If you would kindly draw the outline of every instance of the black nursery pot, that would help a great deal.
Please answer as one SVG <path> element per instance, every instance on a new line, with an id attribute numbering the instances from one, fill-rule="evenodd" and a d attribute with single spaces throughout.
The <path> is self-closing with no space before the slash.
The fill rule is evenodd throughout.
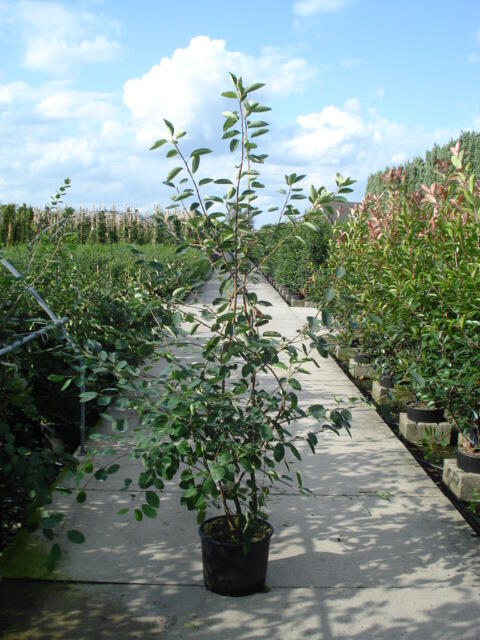
<path id="1" fill-rule="evenodd" d="M 379 379 L 379 381 L 380 385 L 387 389 L 390 389 L 394 387 L 394 381 L 392 376 L 388 374 L 382 374 Z"/>
<path id="2" fill-rule="evenodd" d="M 354 355 L 354 359 L 356 363 L 361 364 L 367 364 L 371 362 L 371 358 L 368 354 L 360 352 L 361 353 L 355 353 Z"/>
<path id="3" fill-rule="evenodd" d="M 411 420 L 418 423 L 439 423 L 444 421 L 444 409 L 435 407 L 423 407 L 419 406 L 414 402 L 408 402 L 406 406 L 407 413 L 407 417 Z"/>
<path id="4" fill-rule="evenodd" d="M 207 535 L 204 529 L 207 524 L 216 520 L 225 519 L 225 516 L 217 516 L 206 521 L 198 528 L 201 539 L 203 568 L 204 584 L 210 590 L 220 595 L 233 596 L 245 596 L 264 590 L 268 560 L 270 539 L 274 531 L 272 526 L 264 520 L 259 521 L 268 526 L 268 532 L 265 538 L 253 543 L 248 554 L 244 554 L 242 542 L 236 543 L 218 541 Z"/>
<path id="5" fill-rule="evenodd" d="M 457 447 L 457 464 L 460 469 L 466 472 L 471 473 L 475 473 L 480 474 L 480 455 L 472 453 L 462 447 Z"/>

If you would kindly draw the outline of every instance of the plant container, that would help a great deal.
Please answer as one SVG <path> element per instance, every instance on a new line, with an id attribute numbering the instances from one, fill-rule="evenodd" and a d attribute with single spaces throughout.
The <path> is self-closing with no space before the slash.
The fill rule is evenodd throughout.
<path id="1" fill-rule="evenodd" d="M 464 447 L 460 446 L 457 449 L 457 464 L 460 469 L 466 472 L 471 473 L 475 473 L 480 474 L 480 451 L 477 450 L 471 451 Z"/>
<path id="2" fill-rule="evenodd" d="M 358 352 L 353 355 L 354 359 L 357 364 L 369 364 L 371 361 L 371 357 L 366 353 L 362 352 Z"/>
<path id="3" fill-rule="evenodd" d="M 265 585 L 269 551 L 270 540 L 274 530 L 272 526 L 264 520 L 259 521 L 267 527 L 267 532 L 263 539 L 252 542 L 250 551 L 245 555 L 242 542 L 228 542 L 215 539 L 212 534 L 208 534 L 204 531 L 213 522 L 226 520 L 225 516 L 217 516 L 206 521 L 198 528 L 201 539 L 204 585 L 211 591 L 221 595 L 232 596 L 246 596 L 263 590 Z"/>
<path id="4" fill-rule="evenodd" d="M 301 300 L 305 297 L 303 295 L 296 293 L 291 293 L 290 296 L 291 299 L 294 300 Z"/>
<path id="5" fill-rule="evenodd" d="M 394 382 L 393 377 L 389 374 L 382 374 L 379 379 L 379 382 L 381 386 L 387 389 L 390 389 L 394 387 Z"/>
<path id="6" fill-rule="evenodd" d="M 407 402 L 406 407 L 407 417 L 412 421 L 418 423 L 439 423 L 445 421 L 444 409 L 425 405 L 414 402 Z"/>

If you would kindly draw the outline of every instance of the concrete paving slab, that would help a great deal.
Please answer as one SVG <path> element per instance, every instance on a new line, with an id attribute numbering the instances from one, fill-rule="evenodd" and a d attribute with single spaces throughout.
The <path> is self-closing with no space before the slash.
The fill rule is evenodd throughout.
<path id="1" fill-rule="evenodd" d="M 478 640 L 479 540 L 475 534 L 369 405 L 360 403 L 352 407 L 352 441 L 347 434 L 321 433 L 317 456 L 305 454 L 301 464 L 305 484 L 313 490 L 313 495 L 304 498 L 288 490 L 272 495 L 270 505 L 274 529 L 267 581 L 272 591 L 245 598 L 231 599 L 214 595 L 203 589 L 200 550 L 195 515 L 182 508 L 178 488 L 170 482 L 161 498 L 158 518 L 135 522 L 131 513 L 120 517 L 117 513 L 122 506 L 141 507 L 145 494 L 133 485 L 129 492 L 119 491 L 124 478 L 139 470 L 139 463 L 128 458 L 129 442 L 117 443 L 101 463 L 123 462 L 120 471 L 103 483 L 89 484 L 86 504 L 77 504 L 74 495 L 57 497 L 56 504 L 65 514 L 61 537 L 63 559 L 48 581 L 29 582 L 6 579 L 0 582 L 0 626 L 6 639 L 121 638 L 271 639 L 380 640 L 406 639 Z M 336 404 L 335 395 L 360 395 L 357 389 L 332 359 L 318 359 L 321 368 L 302 378 L 301 402 Z M 252 287 L 261 298 L 272 302 L 273 327 L 294 337 L 312 309 L 289 308 L 263 279 Z M 82 546 L 65 543 L 66 532 L 73 527 L 84 532 L 87 540 Z M 296 435 L 319 426 L 313 419 L 304 418 L 291 427 Z M 213 279 L 199 297 L 199 305 L 212 300 L 217 294 Z M 17 575 L 42 577 L 26 562 Z M 197 354 L 184 352 L 185 358 L 195 358 Z"/>
<path id="2" fill-rule="evenodd" d="M 270 501 L 271 520 L 275 530 L 271 546 L 268 581 L 274 588 L 325 587 L 365 587 L 382 586 L 386 588 L 423 587 L 436 583 L 454 587 L 480 585 L 478 550 L 478 540 L 460 516 L 439 492 L 435 495 L 422 496 L 422 501 L 411 495 L 319 496 L 273 495 Z M 139 494 L 134 497 L 118 492 L 114 493 L 94 493 L 84 505 L 74 505 L 66 517 L 60 542 L 64 550 L 64 560 L 51 578 L 71 581 L 197 585 L 202 585 L 200 542 L 196 531 L 195 516 L 181 507 L 179 494 L 165 494 L 161 499 L 158 518 L 135 522 L 132 515 L 117 516 L 118 510 L 126 506 L 139 507 L 143 500 Z M 68 544 L 64 533 L 71 528 L 80 529 L 87 537 L 83 545 Z"/>
<path id="3" fill-rule="evenodd" d="M 0 596 L 4 603 L 4 612 L 0 621 L 10 631 L 3 636 L 4 640 L 151 640 L 297 640 L 309 638 L 320 640 L 428 640 L 435 637 L 444 640 L 478 640 L 478 628 L 471 619 L 471 603 L 478 595 L 474 588 L 462 587 L 454 590 L 440 586 L 419 588 L 391 589 L 374 588 L 316 589 L 309 587 L 297 589 L 277 589 L 245 598 L 224 598 L 211 593 L 201 587 L 74 584 L 56 585 L 18 583 L 0 586 Z"/>
<path id="4" fill-rule="evenodd" d="M 375 588 L 359 589 L 277 589 L 245 598 L 224 598 L 211 593 L 200 587 L 71 584 L 65 585 L 16 584 L 0 587 L 0 594 L 7 608 L 2 621 L 13 631 L 3 636 L 5 640 L 122 640 L 225 640 L 232 637 L 238 640 L 296 640 L 310 638 L 317 640 L 478 640 L 478 630 L 472 622 L 473 602 L 477 594 L 473 588 L 463 587 L 455 590 L 445 587 L 406 588 L 400 590 Z"/>

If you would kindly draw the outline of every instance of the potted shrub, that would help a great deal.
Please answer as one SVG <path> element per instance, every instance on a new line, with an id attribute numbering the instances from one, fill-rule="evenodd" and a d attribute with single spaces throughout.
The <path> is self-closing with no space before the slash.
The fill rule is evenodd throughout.
<path id="1" fill-rule="evenodd" d="M 444 409 L 444 405 L 440 406 L 440 402 L 444 395 L 444 390 L 435 377 L 428 381 L 414 370 L 411 373 L 412 387 L 415 394 L 415 400 L 406 403 L 406 408 L 407 416 L 411 421 L 419 423 L 439 423 L 445 420 Z"/>
<path id="2" fill-rule="evenodd" d="M 462 435 L 463 437 L 457 448 L 457 461 L 458 467 L 464 471 L 471 473 L 480 473 L 480 453 L 479 430 L 480 422 L 478 412 L 471 409 L 471 418 L 469 426 L 464 428 Z"/>
<path id="3" fill-rule="evenodd" d="M 219 283 L 218 296 L 203 309 L 186 301 L 188 288 L 177 289 L 173 294 L 178 303 L 178 319 L 175 344 L 161 354 L 168 364 L 160 379 L 136 383 L 132 403 L 137 407 L 144 431 L 134 451 L 145 467 L 138 482 L 145 491 L 145 503 L 134 512 L 137 519 L 155 516 L 160 503 L 158 495 L 166 482 L 178 475 L 184 507 L 196 511 L 202 543 L 205 585 L 213 591 L 229 595 L 244 595 L 261 589 L 264 584 L 269 542 L 273 532 L 266 507 L 271 487 L 276 483 L 294 484 L 305 493 L 299 471 L 292 480 L 292 463 L 301 459 L 298 441 L 304 440 L 313 453 L 321 430 L 349 430 L 351 415 L 345 408 L 328 411 L 321 405 L 300 406 L 297 393 L 302 387 L 297 377 L 316 356 L 328 357 L 328 344 L 319 334 L 323 322 L 312 316 L 300 334 L 287 338 L 269 328 L 268 301 L 261 300 L 250 287 L 268 255 L 253 263 L 253 252 L 257 239 L 252 222 L 260 212 L 255 203 L 256 191 L 262 188 L 257 169 L 267 157 L 257 151 L 256 138 L 268 132 L 268 124 L 258 118 L 268 109 L 249 96 L 263 84 L 244 85 L 241 79 L 230 73 L 234 88 L 221 95 L 236 102 L 233 110 L 224 113 L 223 135 L 236 159 L 234 174 L 215 178 L 195 178 L 203 156 L 211 152 L 203 147 L 185 155 L 178 141 L 185 135 L 166 120 L 169 137 L 155 141 L 152 150 L 168 145 L 168 155 L 180 161 L 169 173 L 165 183 L 173 189 L 173 206 L 186 208 L 189 243 L 202 248 L 211 263 Z M 298 185 L 305 176 L 293 174 L 285 176 L 284 201 L 279 216 L 288 220 L 292 238 L 304 223 L 303 217 L 290 201 L 304 198 Z M 337 177 L 337 195 L 327 193 L 324 189 L 310 191 L 310 206 L 316 208 L 340 195 L 352 181 Z M 319 425 L 304 434 L 292 433 L 292 422 L 307 415 L 316 419 Z M 221 513 L 206 520 L 208 508 L 221 508 Z M 267 376 L 276 383 L 273 388 L 263 385 Z M 207 196 L 202 190 L 207 183 L 214 192 Z M 322 318 L 328 325 L 328 313 Z"/>

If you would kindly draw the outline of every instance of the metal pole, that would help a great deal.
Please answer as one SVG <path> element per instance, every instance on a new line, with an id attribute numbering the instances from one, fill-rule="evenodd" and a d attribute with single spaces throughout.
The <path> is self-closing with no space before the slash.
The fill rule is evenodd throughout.
<path id="1" fill-rule="evenodd" d="M 64 325 L 69 319 L 65 317 L 52 324 L 48 325 L 21 338 L 17 340 L 11 344 L 0 349 L 0 357 L 16 349 L 45 334 L 50 330 Z"/>
<path id="2" fill-rule="evenodd" d="M 34 288 L 30 286 L 25 287 L 44 310 L 53 322 L 54 324 L 32 333 L 30 335 L 18 340 L 11 345 L 7 346 L 0 350 L 0 356 L 13 350 L 27 343 L 45 333 L 50 328 L 55 327 L 59 327 L 61 332 L 61 337 L 67 341 L 78 354 L 78 351 L 76 345 L 66 330 L 64 325 L 67 321 L 67 317 L 60 320 Z M 85 402 L 80 402 L 80 455 L 85 455 L 86 451 L 85 446 L 86 435 L 85 406 Z M 16 279 L 22 279 L 22 274 L 7 260 L 3 257 L 0 262 Z M 85 362 L 81 354 L 79 354 L 82 358 L 81 372 L 81 393 L 85 393 L 86 387 Z"/>

